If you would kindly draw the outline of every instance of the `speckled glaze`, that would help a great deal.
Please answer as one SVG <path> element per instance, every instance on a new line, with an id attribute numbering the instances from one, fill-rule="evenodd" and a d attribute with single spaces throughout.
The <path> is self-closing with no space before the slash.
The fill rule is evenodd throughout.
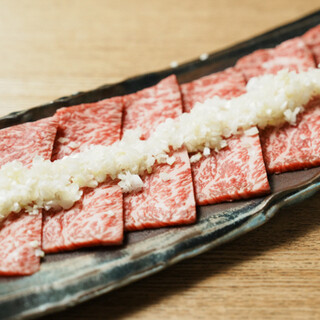
<path id="1" fill-rule="evenodd" d="M 270 176 L 272 194 L 266 197 L 215 205 L 198 207 L 198 220 L 195 225 L 127 233 L 123 246 L 116 248 L 105 248 L 101 247 L 85 249 L 67 253 L 52 254 L 45 257 L 40 272 L 28 277 L 0 277 L 0 319 L 20 319 L 38 316 L 63 309 L 110 291 L 157 272 L 184 259 L 192 257 L 233 239 L 265 223 L 283 206 L 290 205 L 308 198 L 320 189 L 320 168 Z M 240 57 L 260 48 L 272 47 L 285 40 L 302 34 L 310 28 L 320 23 L 320 11 L 304 18 L 222 51 L 211 54 L 206 61 L 196 60 L 185 64 L 173 70 L 181 83 L 190 81 L 200 77 L 232 66 Z M 163 78 L 173 73 L 172 68 L 162 71 L 135 77 L 117 84 L 103 86 L 90 92 L 81 92 L 69 97 L 64 97 L 45 105 L 21 112 L 13 113 L 0 119 L 0 128 L 38 119 L 53 115 L 58 108 L 83 103 L 97 101 L 104 98 L 131 93 L 155 84 Z"/>

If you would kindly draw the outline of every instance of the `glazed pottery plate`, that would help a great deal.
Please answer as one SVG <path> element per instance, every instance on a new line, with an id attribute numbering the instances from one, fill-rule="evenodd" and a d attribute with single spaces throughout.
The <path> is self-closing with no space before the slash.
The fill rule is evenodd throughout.
<path id="1" fill-rule="evenodd" d="M 198 219 L 195 225 L 127 233 L 122 247 L 113 248 L 101 247 L 84 249 L 73 252 L 47 255 L 43 260 L 40 271 L 32 276 L 22 277 L 0 277 L 0 319 L 19 319 L 38 316 L 66 308 L 110 291 L 157 272 L 179 261 L 194 256 L 235 238 L 263 224 L 275 214 L 280 207 L 300 201 L 310 196 L 320 189 L 320 168 L 269 176 L 272 192 L 269 196 L 230 203 L 197 207 Z M 95 101 L 114 96 L 127 94 L 154 85 L 168 75 L 175 73 L 182 84 L 208 74 L 222 70 L 233 65 L 241 57 L 257 49 L 272 47 L 286 40 L 302 34 L 320 22 L 320 10 L 318 12 L 217 53 L 210 54 L 206 61 L 197 60 L 184 64 L 177 68 L 138 76 L 116 84 L 106 85 L 88 92 L 81 92 L 26 111 L 13 113 L 0 119 L 0 128 L 35 120 L 53 115 L 58 108 Z"/>

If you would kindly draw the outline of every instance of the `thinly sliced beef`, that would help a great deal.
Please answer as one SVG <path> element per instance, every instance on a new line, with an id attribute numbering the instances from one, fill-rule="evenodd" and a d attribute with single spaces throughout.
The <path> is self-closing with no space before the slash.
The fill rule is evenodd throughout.
<path id="1" fill-rule="evenodd" d="M 270 173 L 276 172 L 282 172 L 292 170 L 297 170 L 320 165 L 320 106 L 315 107 L 311 107 L 302 114 L 298 115 L 297 124 L 298 125 L 294 126 L 288 124 L 284 125 L 281 129 L 272 127 L 266 129 L 261 136 L 261 140 L 265 157 L 265 161 Z"/>
<path id="2" fill-rule="evenodd" d="M 192 169 L 196 192 L 196 199 L 198 204 L 203 205 L 254 197 L 268 193 L 270 189 L 263 160 L 260 142 L 258 135 L 250 136 L 243 135 L 240 137 L 232 137 L 227 140 L 228 146 L 218 152 L 212 151 L 210 155 L 201 159 L 197 162 L 192 164 Z"/>
<path id="3" fill-rule="evenodd" d="M 200 205 L 216 203 L 226 201 L 230 201 L 241 198 L 248 198 L 264 194 L 270 191 L 262 155 L 259 137 L 257 134 L 253 136 L 240 135 L 232 137 L 227 139 L 228 146 L 218 152 L 212 151 L 209 156 L 203 156 L 199 161 L 191 164 L 196 195 L 196 202 Z M 185 111 L 190 111 L 196 102 L 203 102 L 208 99 L 218 96 L 228 99 L 238 96 L 245 92 L 245 80 L 242 75 L 233 68 L 230 68 L 224 71 L 210 75 L 186 84 L 181 85 L 182 94 Z"/>
<path id="4" fill-rule="evenodd" d="M 269 128 L 260 131 L 261 143 L 267 170 L 270 173 L 277 173 L 301 169 L 314 166 L 318 164 L 320 160 L 320 153 L 316 154 L 315 151 L 320 145 L 320 133 L 318 124 L 320 120 L 319 111 L 317 106 L 313 106 L 298 117 L 296 125 L 291 125 L 287 124 L 281 127 Z M 252 76 L 274 73 L 282 69 L 287 69 L 299 72 L 308 70 L 311 67 L 315 67 L 314 59 L 311 52 L 305 44 L 300 38 L 295 38 L 284 42 L 275 48 L 271 49 L 259 50 L 247 56 L 242 58 L 237 62 L 236 67 L 243 72 L 248 81 Z"/>
<path id="5" fill-rule="evenodd" d="M 233 68 L 228 68 L 226 70 L 206 76 L 185 84 L 181 85 L 182 98 L 183 104 L 183 108 L 184 112 L 190 112 L 195 104 L 195 103 L 199 102 L 203 102 L 208 99 L 218 96 L 225 99 L 230 99 L 238 96 L 245 93 L 246 82 L 242 74 L 238 72 Z"/>
<path id="6" fill-rule="evenodd" d="M 191 171 L 188 155 L 186 150 L 183 147 L 180 151 L 172 152 L 170 156 L 175 156 L 175 161 L 172 165 L 166 164 L 155 164 L 152 174 L 147 174 L 142 177 L 144 184 L 142 191 L 125 194 L 124 199 L 125 230 L 134 230 L 182 224 L 189 224 L 195 222 L 196 218 L 196 214 Z M 147 138 L 155 127 L 160 123 L 169 118 L 174 118 L 180 115 L 182 110 L 180 90 L 175 76 L 171 76 L 161 81 L 158 85 L 124 97 L 125 104 L 125 108 L 123 124 L 123 131 L 141 126 L 143 133 L 143 138 Z"/>
<path id="7" fill-rule="evenodd" d="M 282 43 L 275 48 L 258 50 L 238 60 L 235 67 L 240 70 L 244 75 L 247 81 L 252 78 L 266 74 L 275 74 L 282 69 L 286 69 L 298 72 L 307 70 L 315 67 L 313 56 L 311 52 L 302 40 L 301 38 L 293 38 Z"/>
<path id="8" fill-rule="evenodd" d="M 313 54 L 316 64 L 317 65 L 319 65 L 320 63 L 320 25 L 317 26 L 311 29 L 302 36 L 302 39 L 307 45 Z"/>
<path id="9" fill-rule="evenodd" d="M 27 275 L 38 271 L 40 266 L 42 217 L 41 209 L 38 215 L 30 215 L 24 211 L 17 213 L 11 213 L 4 221 L 0 222 L 0 275 Z M 57 121 L 53 118 L 48 118 L 38 121 L 19 125 L 4 129 L 0 131 L 0 166 L 14 160 L 20 160 L 25 166 L 30 166 L 34 157 L 39 156 L 45 159 L 50 159 L 53 143 L 56 135 L 57 125 Z"/>
<path id="10" fill-rule="evenodd" d="M 44 212 L 43 231 L 43 240 L 42 244 L 44 252 L 53 252 L 73 249 L 85 246 L 100 245 L 112 245 L 121 244 L 123 239 L 123 202 L 122 191 L 115 181 L 108 180 L 95 189 L 85 188 L 82 198 L 69 210 L 54 211 Z M 59 121 L 58 133 L 54 148 L 53 160 L 76 153 L 90 145 L 109 145 L 120 139 L 121 123 L 123 105 L 122 98 L 113 98 L 94 103 L 75 106 L 58 110 L 56 116 Z"/>

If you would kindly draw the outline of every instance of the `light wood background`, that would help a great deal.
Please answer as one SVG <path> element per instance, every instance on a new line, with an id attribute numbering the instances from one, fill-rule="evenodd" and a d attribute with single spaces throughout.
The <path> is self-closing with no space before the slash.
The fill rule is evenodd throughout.
<path id="1" fill-rule="evenodd" d="M 0 115 L 30 107 L 82 90 L 88 90 L 105 83 L 115 82 L 134 75 L 167 67 L 173 61 L 184 62 L 199 56 L 202 52 L 212 52 L 253 36 L 300 17 L 320 8 L 319 0 L 305 1 L 279 0 L 275 1 L 231 0 L 226 1 L 194 0 L 173 1 L 169 0 L 68 1 L 24 1 L 0 0 Z M 249 319 L 320 319 L 320 196 L 318 195 L 291 208 L 284 209 L 268 224 L 231 243 L 189 260 L 180 263 L 156 275 L 58 314 L 46 317 L 46 319 Z"/>

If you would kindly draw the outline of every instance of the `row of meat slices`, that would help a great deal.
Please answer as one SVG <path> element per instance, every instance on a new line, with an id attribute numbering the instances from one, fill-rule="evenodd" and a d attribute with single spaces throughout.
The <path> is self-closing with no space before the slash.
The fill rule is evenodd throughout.
<path id="1" fill-rule="evenodd" d="M 138 192 L 123 194 L 115 181 L 108 180 L 94 189 L 85 189 L 81 200 L 68 210 L 41 212 L 37 215 L 30 215 L 26 213 L 12 214 L 0 224 L 0 275 L 25 275 L 35 273 L 40 268 L 40 258 L 44 252 L 49 253 L 96 245 L 117 245 L 122 243 L 124 230 L 133 230 L 194 223 L 196 219 L 196 205 L 210 204 L 262 195 L 270 192 L 267 173 L 282 172 L 320 165 L 320 106 L 312 106 L 299 116 L 296 126 L 286 125 L 280 128 L 267 128 L 252 136 L 245 135 L 228 138 L 228 146 L 219 152 L 211 151 L 210 155 L 203 157 L 197 162 L 190 164 L 188 152 L 183 148 L 170 154 L 176 159 L 173 164 L 156 164 L 152 173 L 143 176 L 144 188 Z M 96 103 L 79 105 L 58 110 L 54 117 L 11 127 L 0 131 L 0 166 L 17 158 L 28 166 L 36 155 L 53 161 L 80 151 L 85 146 L 97 144 L 109 145 L 120 139 L 125 130 L 141 127 L 145 140 L 156 126 L 167 119 L 177 117 L 183 112 L 189 112 L 196 102 L 202 102 L 216 95 L 228 99 L 244 94 L 246 82 L 252 77 L 275 72 L 285 68 L 299 72 L 320 64 L 320 26 L 316 26 L 301 37 L 286 41 L 275 48 L 259 50 L 240 59 L 234 67 L 179 86 L 175 76 L 168 77 L 155 86 L 130 95 L 103 100 Z"/>

